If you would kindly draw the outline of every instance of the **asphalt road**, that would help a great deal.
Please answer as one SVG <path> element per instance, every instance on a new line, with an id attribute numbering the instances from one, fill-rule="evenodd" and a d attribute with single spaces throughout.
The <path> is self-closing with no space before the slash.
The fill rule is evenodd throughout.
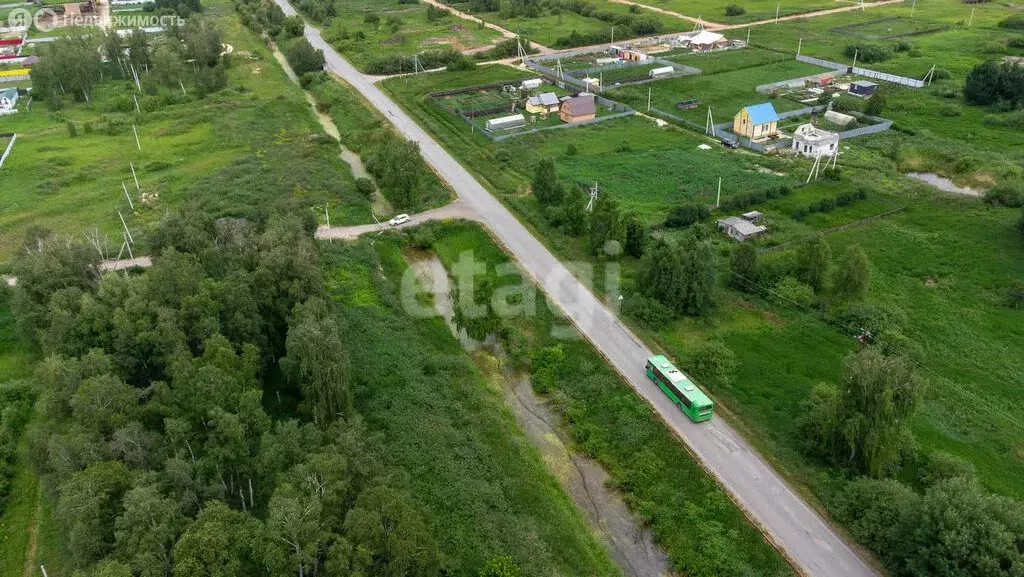
<path id="1" fill-rule="evenodd" d="M 319 30 L 307 25 L 304 34 L 314 47 L 324 51 L 328 68 L 354 86 L 369 103 L 386 115 L 402 134 L 419 144 L 424 158 L 435 171 L 450 184 L 464 203 L 517 260 L 522 270 L 533 279 L 639 394 L 657 411 L 660 417 L 685 443 L 707 469 L 802 573 L 816 577 L 867 577 L 877 575 L 820 516 L 808 506 L 741 436 L 720 417 L 698 425 L 690 422 L 644 374 L 645 359 L 653 353 L 570 273 L 567 268 L 467 171 L 373 83 L 372 79 L 359 72 L 322 39 Z M 274 0 L 288 16 L 297 13 L 286 0 Z"/>

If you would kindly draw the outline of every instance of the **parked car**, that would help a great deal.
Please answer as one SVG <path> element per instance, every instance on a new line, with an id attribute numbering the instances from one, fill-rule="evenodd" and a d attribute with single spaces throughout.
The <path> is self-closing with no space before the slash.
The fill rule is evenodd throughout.
<path id="1" fill-rule="evenodd" d="M 721 144 L 727 148 L 734 149 L 739 149 L 739 142 L 736 140 L 722 139 Z"/>
<path id="2" fill-rule="evenodd" d="M 406 223 L 412 220 L 408 214 L 399 214 L 391 219 L 389 222 L 389 226 L 398 226 Z"/>

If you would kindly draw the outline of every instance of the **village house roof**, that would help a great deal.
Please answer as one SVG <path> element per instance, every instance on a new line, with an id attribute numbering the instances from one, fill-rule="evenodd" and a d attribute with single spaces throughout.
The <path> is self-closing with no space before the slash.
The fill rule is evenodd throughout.
<path id="1" fill-rule="evenodd" d="M 763 103 L 758 105 L 748 106 L 743 109 L 747 111 L 753 125 L 757 125 L 766 124 L 772 122 L 776 122 L 780 119 L 771 103 Z"/>
<path id="2" fill-rule="evenodd" d="M 581 95 L 574 98 L 564 101 L 562 105 L 564 110 L 571 116 L 583 116 L 592 114 L 596 114 L 596 105 L 594 95 Z"/>
<path id="3" fill-rule="evenodd" d="M 15 100 L 18 96 L 18 92 L 17 88 L 9 88 L 0 90 L 0 98 L 6 98 L 10 100 Z"/>
<path id="4" fill-rule="evenodd" d="M 867 87 L 876 87 L 877 85 L 876 83 L 864 80 L 858 80 L 851 83 L 854 86 L 869 88 Z"/>
<path id="5" fill-rule="evenodd" d="M 556 106 L 559 104 L 559 100 L 556 94 L 552 92 L 548 92 L 546 93 L 542 93 L 536 96 L 529 98 L 529 104 L 536 106 Z"/>
<path id="6" fill-rule="evenodd" d="M 731 217 L 719 219 L 718 224 L 720 229 L 731 229 L 744 237 L 751 237 L 759 235 L 768 230 L 766 227 L 737 216 L 729 216 Z"/>
<path id="7" fill-rule="evenodd" d="M 733 216 L 727 218 L 718 220 L 717 223 L 720 228 L 730 228 L 736 231 L 745 237 L 753 236 L 765 232 L 768 228 L 756 224 L 741 217 Z"/>
<path id="8" fill-rule="evenodd" d="M 828 143 L 839 139 L 838 133 L 825 130 L 818 128 L 813 125 L 808 123 L 799 126 L 794 133 L 794 139 L 810 144 Z"/>

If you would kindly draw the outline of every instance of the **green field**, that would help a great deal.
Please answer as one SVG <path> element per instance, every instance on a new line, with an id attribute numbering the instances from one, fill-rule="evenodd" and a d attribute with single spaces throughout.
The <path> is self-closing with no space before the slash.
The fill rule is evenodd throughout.
<path id="1" fill-rule="evenodd" d="M 378 59 L 391 56 L 411 56 L 427 50 L 449 47 L 462 51 L 485 47 L 502 39 L 498 32 L 461 19 L 451 14 L 432 22 L 427 19 L 427 5 L 402 3 L 398 0 L 347 0 L 337 5 L 338 13 L 323 29 L 324 38 L 360 69 L 365 69 L 367 64 Z M 377 24 L 369 23 L 364 20 L 367 14 L 377 14 L 381 21 Z M 393 19 L 398 23 L 396 29 L 389 25 L 388 19 Z"/>
<path id="2" fill-rule="evenodd" d="M 586 16 L 567 10 L 555 13 L 552 9 L 542 9 L 537 17 L 508 17 L 499 12 L 485 12 L 473 13 L 478 17 L 547 47 L 554 47 L 559 39 L 568 37 L 574 32 L 583 35 L 599 35 L 605 43 L 620 39 L 624 40 L 632 36 L 624 26 L 618 26 L 613 39 L 612 34 L 612 25 L 596 17 Z M 692 24 L 672 16 L 641 9 L 639 13 L 632 12 L 629 6 L 606 0 L 593 0 L 589 3 L 599 11 L 621 17 L 632 15 L 638 15 L 657 20 L 659 27 L 658 33 L 687 31 L 692 28 Z M 464 2 L 458 2 L 451 5 L 465 12 L 470 12 L 471 4 Z"/>
<path id="3" fill-rule="evenodd" d="M 338 223 L 370 222 L 369 202 L 355 194 L 351 170 L 338 156 L 337 144 L 330 138 L 310 138 L 323 133 L 299 87 L 289 81 L 257 39 L 236 25 L 225 24 L 225 37 L 235 48 L 235 59 L 228 76 L 229 88 L 200 99 L 167 93 L 139 96 L 142 114 L 135 113 L 132 95 L 134 86 L 125 80 L 109 80 L 97 87 L 89 103 L 69 103 L 64 110 L 53 112 L 42 102 L 35 102 L 31 111 L 4 118 L 4 128 L 20 135 L 3 169 L 9 193 L 0 213 L 0 253 L 5 261 L 16 249 L 28 228 L 36 226 L 78 238 L 94 229 L 108 236 L 113 257 L 121 244 L 117 211 L 122 211 L 132 228 L 144 227 L 183 202 L 196 201 L 216 215 L 253 217 L 271 202 L 289 200 L 308 205 L 330 205 Z M 121 185 L 123 181 L 134 195 L 135 213 L 131 213 Z M 129 162 L 134 164 L 141 190 L 136 192 Z M 149 204 L 140 201 L 142 193 L 157 195 Z M 138 150 L 131 125 L 136 125 L 142 150 Z M 77 137 L 70 137 L 67 122 L 75 123 Z M 216 5 L 208 9 L 215 15 L 226 8 Z"/>
<path id="4" fill-rule="evenodd" d="M 840 2 L 825 0 L 784 0 L 777 2 L 770 0 L 741 0 L 734 3 L 745 9 L 744 15 L 730 16 L 725 13 L 725 6 L 730 3 L 722 0 L 638 0 L 640 4 L 672 11 L 690 17 L 702 17 L 704 21 L 711 22 L 735 24 L 766 20 L 775 18 L 778 4 L 778 15 L 783 16 L 833 8 L 848 5 Z"/>

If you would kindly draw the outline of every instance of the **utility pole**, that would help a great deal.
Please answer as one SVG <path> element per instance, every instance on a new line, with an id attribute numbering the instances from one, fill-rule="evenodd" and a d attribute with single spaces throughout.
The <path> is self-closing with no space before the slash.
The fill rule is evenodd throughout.
<path id="1" fill-rule="evenodd" d="M 912 19 L 914 16 L 914 15 L 916 7 L 916 1 L 918 0 L 913 0 L 912 4 L 911 17 Z"/>
<path id="2" fill-rule="evenodd" d="M 614 43 L 614 34 L 616 26 L 613 25 L 611 28 L 611 43 Z"/>
<path id="3" fill-rule="evenodd" d="M 134 244 L 134 241 L 132 237 L 121 212 L 118 209 L 118 214 L 123 226 L 127 241 L 131 244 Z"/>
<path id="4" fill-rule="evenodd" d="M 780 3 L 777 3 L 777 7 L 776 14 L 775 23 L 777 24 L 779 21 L 780 7 Z"/>
<path id="5" fill-rule="evenodd" d="M 133 93 L 132 95 L 137 113 L 141 113 L 141 112 L 137 98 L 135 94 Z"/>
<path id="6" fill-rule="evenodd" d="M 706 135 L 709 135 L 713 137 L 716 137 L 715 127 L 712 114 L 711 108 L 709 105 L 708 112 L 706 122 Z"/>
<path id="7" fill-rule="evenodd" d="M 141 190 L 137 179 L 136 173 L 134 169 L 133 162 L 130 161 L 130 166 L 133 177 L 137 190 Z"/>
<path id="8" fill-rule="evenodd" d="M 721 192 L 722 184 L 722 179 L 723 178 L 719 177 L 718 185 L 718 189 L 716 201 L 716 209 L 720 207 Z"/>
<path id="9" fill-rule="evenodd" d="M 858 58 L 859 51 L 857 50 L 855 50 L 855 54 L 853 60 L 853 64 L 852 68 L 856 68 L 857 56 Z"/>
<path id="10" fill-rule="evenodd" d="M 802 38 L 800 38 L 798 44 L 797 58 L 798 57 L 799 57 L 801 53 L 802 45 Z"/>
<path id="11" fill-rule="evenodd" d="M 967 27 L 970 28 L 973 21 L 973 17 L 975 12 L 975 8 L 972 7 L 972 8 L 968 23 L 967 22 Z"/>
<path id="12" fill-rule="evenodd" d="M 651 108 L 652 92 L 652 88 L 653 87 L 649 86 L 649 91 L 647 107 L 647 112 L 650 112 Z"/>
<path id="13" fill-rule="evenodd" d="M 141 146 L 135 125 L 133 123 L 133 131 L 137 145 L 138 150 L 141 151 Z"/>
<path id="14" fill-rule="evenodd" d="M 750 38 L 751 28 L 749 25 L 747 29 L 747 34 L 746 43 L 749 48 L 750 41 Z"/>

